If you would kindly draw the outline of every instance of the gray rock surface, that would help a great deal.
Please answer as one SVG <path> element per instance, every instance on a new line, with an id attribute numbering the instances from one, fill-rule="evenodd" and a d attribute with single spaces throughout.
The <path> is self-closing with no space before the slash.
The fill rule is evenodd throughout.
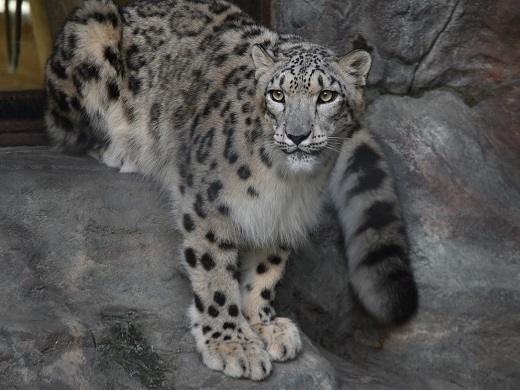
<path id="1" fill-rule="evenodd" d="M 382 352 L 374 353 L 371 348 L 376 342 L 380 331 L 356 306 L 347 286 L 338 282 L 348 277 L 342 262 L 341 238 L 332 214 L 307 250 L 300 251 L 294 262 L 296 280 L 285 283 L 285 294 L 280 304 L 284 309 L 290 306 L 307 334 L 337 356 L 327 355 L 336 368 L 343 388 L 478 388 L 487 389 L 520 387 L 520 131 L 520 3 L 506 0 L 409 1 L 280 0 L 276 2 L 275 25 L 279 31 L 299 34 L 312 41 L 332 46 L 339 55 L 355 48 L 363 48 L 371 52 L 374 61 L 368 82 L 369 107 L 363 120 L 381 140 L 394 169 L 405 212 L 421 299 L 420 313 L 410 324 L 389 334 Z M 312 279 L 327 287 L 323 296 L 318 295 Z"/>
<path id="2" fill-rule="evenodd" d="M 481 128 L 475 127 L 475 109 L 468 108 L 462 100 L 448 91 L 433 91 L 418 99 L 406 97 L 386 96 L 375 101 L 367 111 L 366 122 L 383 139 L 397 176 L 411 243 L 412 257 L 421 297 L 419 314 L 411 323 L 388 334 L 381 352 L 373 352 L 381 330 L 357 308 L 346 283 L 348 277 L 341 255 L 341 237 L 332 214 L 310 245 L 292 258 L 293 276 L 287 278 L 280 303 L 285 310 L 291 307 L 304 332 L 342 359 L 327 355 L 334 364 L 345 388 L 381 386 L 385 388 L 436 389 L 464 388 L 479 389 L 516 389 L 520 384 L 520 224 L 520 194 L 495 162 L 500 158 L 485 139 L 479 138 Z"/>
<path id="3" fill-rule="evenodd" d="M 263 383 L 231 379 L 204 366 L 195 350 L 194 341 L 188 329 L 185 312 L 192 298 L 189 282 L 180 269 L 176 255 L 179 242 L 169 217 L 167 197 L 161 195 L 156 186 L 137 175 L 121 174 L 89 158 L 62 155 L 43 148 L 2 148 L 0 155 L 0 388 L 5 389 L 130 389 L 161 388 L 176 389 L 298 389 L 335 388 L 334 370 L 308 339 L 304 337 L 304 351 L 294 362 L 275 364 L 273 374 Z"/>
<path id="4" fill-rule="evenodd" d="M 354 48 L 364 48 L 372 54 L 373 62 L 368 81 L 368 95 L 371 101 L 383 94 L 419 96 L 425 92 L 436 88 L 449 89 L 462 98 L 466 106 L 478 108 L 474 119 L 482 130 L 481 137 L 486 137 L 501 157 L 499 163 L 515 183 L 520 187 L 520 170 L 518 166 L 520 145 L 520 2 L 509 0 L 424 0 L 420 1 L 404 0 L 387 1 L 369 0 L 302 0 L 279 0 L 275 2 L 274 25 L 278 31 L 299 34 L 312 41 L 330 46 L 339 54 L 344 54 Z"/>
<path id="5" fill-rule="evenodd" d="M 518 79 L 520 75 L 520 3 L 509 0 L 425 0 L 421 1 L 403 0 L 388 1 L 368 0 L 318 0 L 277 0 L 275 4 L 275 26 L 277 30 L 301 35 L 311 40 L 331 46 L 339 53 L 345 53 L 353 48 L 367 48 L 375 59 L 369 77 L 369 84 L 386 92 L 401 94 L 448 85 L 469 94 L 468 99 L 479 100 L 496 87 Z"/>

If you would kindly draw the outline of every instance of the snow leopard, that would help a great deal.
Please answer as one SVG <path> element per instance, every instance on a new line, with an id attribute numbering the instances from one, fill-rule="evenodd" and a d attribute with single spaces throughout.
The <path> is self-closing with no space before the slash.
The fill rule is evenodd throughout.
<path id="1" fill-rule="evenodd" d="M 193 302 L 189 309 L 191 332 L 205 365 L 232 377 L 262 380 L 270 374 L 275 363 L 295 358 L 303 347 L 295 321 L 276 315 L 273 302 L 292 249 L 305 242 L 321 218 L 325 201 L 330 197 L 337 210 L 344 235 L 351 289 L 369 314 L 384 324 L 403 324 L 417 311 L 418 297 L 403 218 L 392 175 L 379 144 L 360 121 L 364 108 L 364 90 L 372 58 L 366 50 L 355 50 L 340 57 L 327 48 L 293 35 L 277 33 L 256 23 L 239 8 L 223 0 L 138 0 L 126 6 L 118 6 L 111 0 L 87 0 L 66 19 L 46 66 L 46 130 L 53 145 L 62 151 L 86 153 L 123 172 L 139 172 L 158 181 L 171 196 L 174 222 L 183 236 L 180 256 L 193 288 Z"/>

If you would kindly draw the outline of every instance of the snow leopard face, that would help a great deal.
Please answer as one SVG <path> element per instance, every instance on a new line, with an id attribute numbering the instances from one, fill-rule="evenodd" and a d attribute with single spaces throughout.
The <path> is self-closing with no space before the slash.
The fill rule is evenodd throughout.
<path id="1" fill-rule="evenodd" d="M 262 98 L 265 116 L 273 128 L 273 143 L 279 151 L 278 156 L 280 162 L 291 172 L 313 172 L 325 160 L 337 153 L 344 139 L 355 127 L 363 97 L 359 91 L 364 84 L 371 62 L 368 52 L 359 50 L 352 52 L 339 60 L 321 47 L 292 48 L 283 54 L 281 59 L 277 59 L 258 45 L 252 49 L 258 82 L 259 94 Z"/>

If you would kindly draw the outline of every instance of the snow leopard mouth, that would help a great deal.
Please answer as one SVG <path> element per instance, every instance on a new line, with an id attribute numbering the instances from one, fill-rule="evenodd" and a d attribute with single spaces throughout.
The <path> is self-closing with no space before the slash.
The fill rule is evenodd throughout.
<path id="1" fill-rule="evenodd" d="M 282 151 L 288 155 L 292 155 L 300 158 L 306 156 L 311 156 L 319 154 L 319 150 L 311 150 L 309 151 L 303 150 L 297 147 L 293 150 L 282 149 Z"/>

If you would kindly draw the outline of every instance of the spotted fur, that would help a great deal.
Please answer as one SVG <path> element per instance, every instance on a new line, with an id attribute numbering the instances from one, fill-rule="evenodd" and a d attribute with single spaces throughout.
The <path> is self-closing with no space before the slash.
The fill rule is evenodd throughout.
<path id="1" fill-rule="evenodd" d="M 417 299 L 400 209 L 389 171 L 378 145 L 359 122 L 363 109 L 363 89 L 371 60 L 367 52 L 357 50 L 340 58 L 326 48 L 306 42 L 296 36 L 277 34 L 254 23 L 246 14 L 224 0 L 140 0 L 120 9 L 110 0 L 89 0 L 69 16 L 46 67 L 47 110 L 45 119 L 49 136 L 59 149 L 89 153 L 107 165 L 128 172 L 139 171 L 160 181 L 173 197 L 175 218 L 184 237 L 181 256 L 195 292 L 190 312 L 192 331 L 205 365 L 231 376 L 261 380 L 271 373 L 272 362 L 295 358 L 302 346 L 297 328 L 289 319 L 277 317 L 273 305 L 276 287 L 284 272 L 291 248 L 306 239 L 309 231 L 316 226 L 329 187 L 345 232 L 352 287 L 369 312 L 383 322 L 400 323 L 415 313 Z"/>

